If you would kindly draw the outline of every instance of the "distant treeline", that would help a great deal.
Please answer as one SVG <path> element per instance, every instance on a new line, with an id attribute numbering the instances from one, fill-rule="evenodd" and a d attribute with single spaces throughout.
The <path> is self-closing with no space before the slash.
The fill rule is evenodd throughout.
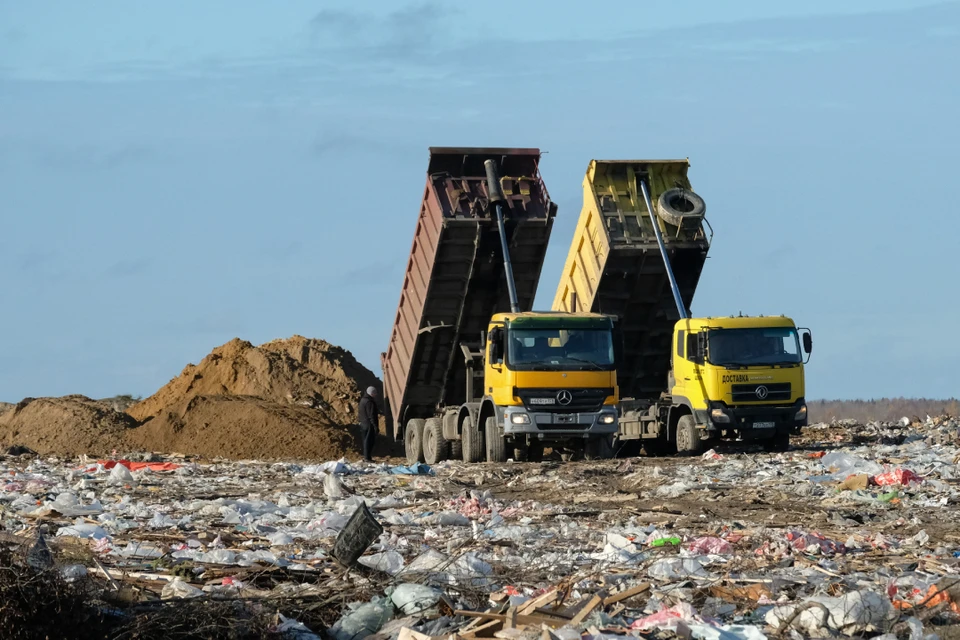
<path id="1" fill-rule="evenodd" d="M 945 414 L 953 416 L 960 416 L 960 401 L 954 398 L 944 400 L 940 399 L 910 398 L 883 398 L 866 400 L 822 400 L 808 402 L 809 417 L 810 423 L 827 422 L 837 419 L 853 419 L 864 422 L 876 420 L 885 421 L 896 421 L 904 417 L 925 419 L 927 415 L 936 416 Z"/>

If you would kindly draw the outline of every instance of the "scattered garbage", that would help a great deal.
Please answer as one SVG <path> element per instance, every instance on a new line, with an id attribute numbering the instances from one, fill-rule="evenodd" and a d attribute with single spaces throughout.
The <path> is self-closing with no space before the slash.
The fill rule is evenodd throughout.
<path id="1" fill-rule="evenodd" d="M 448 636 L 517 638 L 549 632 L 551 640 L 612 640 L 613 636 L 665 635 L 718 640 L 872 635 L 928 640 L 941 624 L 960 624 L 960 546 L 952 514 L 960 500 L 960 423 L 951 418 L 933 418 L 903 427 L 897 423 L 811 425 L 788 451 L 775 454 L 724 448 L 705 458 L 639 458 L 581 462 L 495 465 L 360 463 L 338 460 L 308 465 L 278 462 L 193 461 L 182 456 L 126 464 L 124 457 L 80 461 L 19 457 L 0 460 L 0 537 L 23 547 L 26 565 L 40 572 L 54 568 L 66 582 L 101 581 L 108 592 L 172 606 L 218 601 L 268 603 L 284 615 L 272 617 L 274 630 L 309 639 L 322 628 L 340 640 L 376 635 L 377 640 L 423 640 Z M 292 614 L 317 609 L 313 620 Z M 63 548 L 82 549 L 61 560 Z"/>

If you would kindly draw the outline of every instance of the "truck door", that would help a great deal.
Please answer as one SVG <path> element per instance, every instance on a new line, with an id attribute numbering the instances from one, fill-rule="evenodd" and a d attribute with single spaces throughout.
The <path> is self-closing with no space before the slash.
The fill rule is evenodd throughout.
<path id="1" fill-rule="evenodd" d="M 691 332 L 680 329 L 675 332 L 673 348 L 674 376 L 675 380 L 674 387 L 671 391 L 673 395 L 687 398 L 697 408 L 704 404 L 700 368 L 702 358 L 698 345 L 701 336 L 700 332 Z"/>

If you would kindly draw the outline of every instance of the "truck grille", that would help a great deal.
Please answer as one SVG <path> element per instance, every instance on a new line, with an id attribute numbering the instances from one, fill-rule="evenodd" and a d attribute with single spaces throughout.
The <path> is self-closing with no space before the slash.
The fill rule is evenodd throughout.
<path id="1" fill-rule="evenodd" d="M 528 412 L 560 412 L 564 413 L 585 412 L 596 412 L 601 409 L 605 400 L 615 392 L 612 388 L 562 389 L 522 389 L 514 388 L 514 395 L 521 399 Z M 564 403 L 560 400 L 566 400 L 569 396 L 569 402 Z"/>
<path id="2" fill-rule="evenodd" d="M 732 399 L 734 403 L 743 402 L 774 401 L 788 401 L 791 397 L 791 383 L 771 383 L 769 384 L 738 384 L 732 385 Z"/>

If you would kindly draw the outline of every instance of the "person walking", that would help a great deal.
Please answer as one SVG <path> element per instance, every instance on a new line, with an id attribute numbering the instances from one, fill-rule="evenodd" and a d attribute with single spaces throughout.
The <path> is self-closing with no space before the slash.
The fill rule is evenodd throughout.
<path id="1" fill-rule="evenodd" d="M 371 463 L 377 433 L 379 429 L 379 409 L 376 402 L 376 398 L 378 394 L 376 387 L 370 386 L 366 390 L 362 396 L 358 406 L 359 419 L 359 423 L 361 427 L 362 447 L 364 460 Z"/>

